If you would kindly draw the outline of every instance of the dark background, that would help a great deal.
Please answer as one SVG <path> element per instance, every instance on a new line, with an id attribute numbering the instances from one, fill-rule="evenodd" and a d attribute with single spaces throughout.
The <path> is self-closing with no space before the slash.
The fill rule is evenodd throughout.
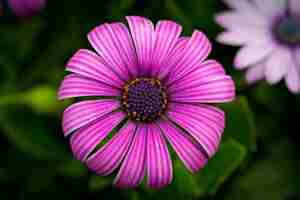
<path id="1" fill-rule="evenodd" d="M 290 93 L 282 83 L 276 86 L 268 86 L 264 81 L 250 87 L 245 84 L 242 72 L 235 71 L 231 65 L 237 49 L 215 43 L 214 38 L 222 30 L 213 22 L 213 15 L 227 8 L 218 0 L 163 0 L 159 1 L 125 0 L 113 0 L 109 1 L 99 0 L 63 0 L 59 1 L 49 0 L 46 8 L 41 14 L 30 19 L 16 19 L 12 13 L 0 17 L 0 157 L 0 199 L 44 199 L 131 199 L 135 200 L 146 199 L 199 199 L 254 200 L 266 199 L 275 200 L 289 200 L 300 199 L 299 146 L 299 97 Z M 161 19 L 172 19 L 183 25 L 185 35 L 190 35 L 193 29 L 199 29 L 205 32 L 213 43 L 213 53 L 209 57 L 219 60 L 225 67 L 226 71 L 234 77 L 237 87 L 238 98 L 234 102 L 220 106 L 227 112 L 227 124 L 220 150 L 204 169 L 195 175 L 189 174 L 178 160 L 174 159 L 174 179 L 171 185 L 161 190 L 150 190 L 141 185 L 138 189 L 121 190 L 111 186 L 113 175 L 108 177 L 98 177 L 72 158 L 68 142 L 63 136 L 60 123 L 63 110 L 72 101 L 58 102 L 56 98 L 57 89 L 66 72 L 63 67 L 70 56 L 79 48 L 90 48 L 85 35 L 94 27 L 106 21 L 124 21 L 125 15 L 138 15 L 145 16 L 156 22 Z"/>

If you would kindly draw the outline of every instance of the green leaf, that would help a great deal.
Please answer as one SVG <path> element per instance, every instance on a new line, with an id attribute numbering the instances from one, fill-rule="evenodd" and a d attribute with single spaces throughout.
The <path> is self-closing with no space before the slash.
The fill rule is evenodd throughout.
<path id="1" fill-rule="evenodd" d="M 37 113 L 55 113 L 62 110 L 63 109 L 70 103 L 70 100 L 65 101 L 61 102 L 57 99 L 57 90 L 56 88 L 49 85 L 39 85 L 25 92 L 19 92 L 11 93 L 4 95 L 0 97 L 0 106 L 3 107 L 10 105 L 25 105 L 29 107 L 34 111 Z"/>
<path id="2" fill-rule="evenodd" d="M 199 186 L 197 182 L 197 178 L 196 174 L 193 174 L 186 169 L 182 162 L 178 157 L 176 153 L 174 152 L 172 148 L 169 148 L 171 156 L 173 159 L 173 179 L 170 185 L 169 185 L 165 188 L 161 190 L 156 190 L 150 189 L 145 187 L 144 189 L 146 192 L 148 198 L 146 198 L 144 195 L 144 199 L 158 199 L 173 200 L 175 196 L 177 200 L 185 200 L 192 199 L 201 195 L 199 191 Z"/>
<path id="3" fill-rule="evenodd" d="M 90 190 L 93 192 L 101 190 L 105 188 L 106 187 L 110 186 L 112 183 L 112 181 L 110 177 L 105 177 L 94 175 L 89 179 L 89 181 L 88 185 Z"/>
<path id="4" fill-rule="evenodd" d="M 0 47 L 3 49 L 7 49 L 0 54 L 4 55 L 3 54 L 9 55 L 13 57 L 18 61 L 22 61 L 27 58 L 31 56 L 31 53 L 34 47 L 32 45 L 43 26 L 42 22 L 44 22 L 39 18 L 35 18 L 25 23 L 21 24 L 23 23 L 16 25 L 18 26 L 5 25 L 1 27 L 1 29 L 6 31 L 1 31 L 0 36 L 1 38 L 0 43 Z"/>
<path id="5" fill-rule="evenodd" d="M 6 93 L 11 92 L 11 90 L 15 88 L 15 81 L 14 81 L 16 73 L 16 63 L 12 61 L 13 60 L 4 55 L 0 55 L 0 83 L 1 95 L 3 95 Z"/>
<path id="6" fill-rule="evenodd" d="M 63 175 L 69 177 L 77 178 L 85 176 L 87 173 L 87 167 L 79 161 L 74 159 L 75 158 L 70 158 L 61 163 L 59 167 L 58 168 L 58 172 Z"/>
<path id="7" fill-rule="evenodd" d="M 0 118 L 1 128 L 4 134 L 10 142 L 16 146 L 22 151 L 32 156 L 37 159 L 44 160 L 58 160 L 66 158 L 68 155 L 64 150 L 63 145 L 59 142 L 58 137 L 62 137 L 62 134 L 49 126 L 52 123 L 48 117 L 41 115 L 37 115 L 27 111 L 15 108 L 8 111 L 6 110 L 1 110 L 4 111 L 0 113 Z"/>
<path id="8" fill-rule="evenodd" d="M 109 20 L 124 20 L 124 15 L 126 15 L 127 11 L 133 6 L 136 0 L 114 0 L 116 1 L 111 1 L 110 10 L 108 11 L 109 15 L 108 14 Z"/>
<path id="9" fill-rule="evenodd" d="M 224 183 L 241 164 L 246 157 L 247 152 L 244 146 L 233 140 L 227 140 L 221 144 L 219 151 L 216 154 L 200 172 L 197 178 L 199 186 L 199 192 L 202 194 L 215 194 L 223 183 Z"/>
<path id="10" fill-rule="evenodd" d="M 287 89 L 285 85 L 270 85 L 266 83 L 261 83 L 256 85 L 255 91 L 253 91 L 254 95 L 254 99 L 267 109 L 273 112 L 280 113 L 285 112 L 286 108 L 286 100 L 290 97 L 290 93 Z"/>
<path id="11" fill-rule="evenodd" d="M 175 160 L 177 161 L 174 164 L 174 184 L 176 187 L 175 189 L 178 193 L 178 195 L 194 197 L 200 195 L 197 181 L 195 175 L 190 173 L 179 160 Z"/>
<path id="12" fill-rule="evenodd" d="M 193 29 L 192 26 L 191 22 L 186 15 L 186 14 L 178 4 L 176 1 L 177 0 L 166 0 L 165 2 L 166 10 L 168 11 L 169 15 L 171 15 L 175 20 L 179 22 L 183 25 L 184 29 L 183 31 L 187 32 L 188 33 L 192 32 Z"/>
<path id="13" fill-rule="evenodd" d="M 243 145 L 250 151 L 256 151 L 256 130 L 254 117 L 247 100 L 245 97 L 237 97 L 235 101 L 228 103 L 224 104 L 221 106 L 225 112 L 226 116 L 226 124 L 224 134 L 224 139 L 232 138 L 234 139 Z"/>
<path id="14" fill-rule="evenodd" d="M 60 103 L 57 98 L 57 89 L 51 86 L 47 85 L 41 85 L 33 88 L 24 94 L 23 95 L 23 99 L 25 104 L 29 106 L 35 111 L 41 113 L 52 113 L 60 110 L 65 106 L 66 102 L 65 100 L 65 103 Z"/>
<path id="15" fill-rule="evenodd" d="M 297 196 L 297 192 L 299 192 L 299 187 L 297 187 L 297 181 L 299 181 L 299 155 L 296 147 L 293 146 L 291 141 L 285 139 L 277 141 L 269 146 L 268 149 L 251 167 L 240 176 L 235 179 L 230 188 L 223 195 L 223 199 L 228 200 L 238 200 L 243 199 L 247 200 L 268 199 L 277 200 L 290 199 L 289 196 Z"/>

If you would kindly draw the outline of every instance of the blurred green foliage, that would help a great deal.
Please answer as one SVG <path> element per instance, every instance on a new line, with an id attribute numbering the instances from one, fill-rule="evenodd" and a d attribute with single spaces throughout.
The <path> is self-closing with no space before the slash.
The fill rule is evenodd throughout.
<path id="1" fill-rule="evenodd" d="M 153 1 L 131 0 L 113 0 L 109 1 L 99 0 L 83 1 L 64 0 L 60 1 L 50 1 L 42 14 L 31 19 L 19 20 L 12 18 L 1 22 L 0 43 L 0 126 L 0 152 L 1 156 L 0 175 L 0 199 L 7 199 L 115 199 L 130 199 L 134 200 L 149 199 L 238 199 L 255 200 L 264 199 L 279 200 L 300 199 L 299 189 L 300 185 L 298 169 L 300 165 L 297 155 L 299 139 L 298 130 L 299 98 L 290 94 L 282 85 L 272 87 L 262 83 L 253 87 L 246 86 L 241 72 L 234 71 L 231 65 L 236 49 L 218 44 L 213 41 L 220 29 L 213 21 L 213 17 L 216 12 L 226 9 L 220 0 L 173 0 Z M 238 96 L 235 102 L 219 106 L 226 112 L 226 127 L 222 143 L 214 158 L 197 174 L 191 174 L 185 170 L 180 160 L 174 158 L 174 179 L 171 185 L 162 190 L 151 190 L 142 186 L 133 190 L 120 190 L 111 186 L 113 176 L 100 177 L 88 171 L 86 167 L 71 156 L 68 140 L 63 137 L 60 124 L 62 110 L 71 102 L 58 102 L 56 98 L 57 89 L 65 74 L 64 65 L 69 57 L 79 48 L 89 48 L 86 35 L 93 27 L 107 21 L 124 21 L 125 15 L 140 15 L 148 17 L 154 21 L 166 18 L 177 21 L 183 25 L 185 35 L 191 34 L 194 28 L 205 32 L 213 42 L 214 50 L 211 57 L 220 61 L 237 82 Z"/>

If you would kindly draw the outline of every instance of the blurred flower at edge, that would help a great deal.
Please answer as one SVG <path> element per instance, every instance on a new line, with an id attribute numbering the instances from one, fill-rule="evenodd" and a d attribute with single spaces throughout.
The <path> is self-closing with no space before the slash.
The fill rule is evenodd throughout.
<path id="1" fill-rule="evenodd" d="M 47 0 L 5 0 L 5 3 L 1 6 L 3 10 L 2 9 L 2 13 L 3 13 L 7 12 L 5 11 L 6 7 L 8 7 L 12 13 L 16 16 L 21 18 L 25 18 L 33 16 L 40 12 L 42 10 L 43 10 L 46 5 Z M 5 5 L 7 6 L 2 6 Z M 0 3 L 1 5 L 1 1 Z"/>
<path id="2" fill-rule="evenodd" d="M 270 84 L 275 84 L 284 79 L 289 90 L 293 93 L 300 93 L 300 0 L 254 0 L 250 1 L 232 0 L 223 0 L 232 10 L 221 13 L 215 17 L 215 21 L 227 30 L 220 34 L 216 39 L 221 43 L 236 46 L 242 46 L 236 56 L 234 63 L 235 68 L 240 70 L 247 69 L 246 75 L 246 79 L 249 84 L 265 79 Z"/>

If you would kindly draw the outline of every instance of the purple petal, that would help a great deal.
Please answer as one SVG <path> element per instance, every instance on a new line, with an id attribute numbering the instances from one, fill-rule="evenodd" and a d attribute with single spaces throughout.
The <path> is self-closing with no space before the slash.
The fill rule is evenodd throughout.
<path id="1" fill-rule="evenodd" d="M 101 118 L 90 125 L 86 127 L 84 127 L 78 130 L 72 135 L 71 140 L 71 145 L 73 153 L 77 159 L 83 162 L 87 159 L 88 156 L 105 137 L 123 120 L 125 116 L 123 112 L 116 112 L 108 115 L 107 117 Z"/>
<path id="2" fill-rule="evenodd" d="M 188 37 L 180 37 L 174 47 L 172 51 L 168 57 L 168 59 L 164 60 L 164 61 L 161 66 L 165 66 L 159 69 L 161 70 L 158 73 L 157 71 L 157 75 L 161 80 L 165 78 L 177 63 L 178 63 L 182 56 L 182 52 L 188 43 L 189 39 Z"/>
<path id="3" fill-rule="evenodd" d="M 176 102 L 182 102 L 205 103 L 218 103 L 232 101 L 235 97 L 235 86 L 233 81 L 230 76 L 225 75 L 223 68 L 220 64 L 215 61 L 206 61 L 195 70 L 188 75 L 182 79 L 176 82 L 168 88 L 171 101 Z"/>
<path id="4" fill-rule="evenodd" d="M 35 14 L 40 11 L 44 8 L 46 4 L 46 0 L 8 0 L 8 5 L 17 17 L 29 17 Z"/>
<path id="5" fill-rule="evenodd" d="M 30 10 L 36 12 L 40 11 L 46 6 L 47 0 L 24 0 L 22 1 L 26 2 L 26 7 L 30 8 Z"/>
<path id="6" fill-rule="evenodd" d="M 207 163 L 207 159 L 206 154 L 201 151 L 201 148 L 195 144 L 189 136 L 171 123 L 166 121 L 160 121 L 159 125 L 163 132 L 165 136 L 185 166 L 188 170 L 194 173 L 200 170 Z"/>
<path id="7" fill-rule="evenodd" d="M 267 42 L 265 43 L 267 44 L 253 45 L 250 44 L 250 45 L 242 47 L 243 48 L 239 50 L 235 58 L 234 63 L 235 67 L 238 69 L 243 69 L 248 67 L 251 65 L 256 64 L 260 62 L 269 55 L 271 54 L 274 49 L 274 46 L 271 44 Z"/>
<path id="8" fill-rule="evenodd" d="M 79 102 L 72 105 L 65 110 L 63 116 L 63 120 L 62 124 L 65 137 L 66 136 L 68 135 L 72 132 L 82 127 L 95 120 L 100 118 L 116 109 L 120 106 L 120 102 L 113 100 L 88 100 L 80 102 Z"/>
<path id="9" fill-rule="evenodd" d="M 198 65 L 198 64 L 203 62 L 207 57 L 211 51 L 211 44 L 208 39 L 203 33 L 199 31 L 195 31 L 192 36 L 188 41 L 188 42 L 183 50 L 182 48 L 182 53 L 183 54 L 179 55 L 180 59 L 175 65 L 176 66 L 172 66 L 172 70 L 170 70 L 170 73 L 166 84 L 169 85 L 173 82 L 181 78 L 195 69 Z M 179 58 L 175 58 L 176 60 Z"/>
<path id="10" fill-rule="evenodd" d="M 184 90 L 179 91 L 171 95 L 170 96 L 171 101 L 175 102 L 179 102 L 202 103 L 218 103 L 229 102 L 235 99 L 235 86 L 233 81 L 231 77 L 229 76 L 217 76 L 215 77 L 208 77 L 206 80 L 204 79 L 200 81 L 194 83 L 194 85 L 189 85 L 189 87 Z"/>
<path id="11" fill-rule="evenodd" d="M 13 0 L 8 0 L 8 5 L 14 14 L 19 17 L 27 17 L 32 15 L 33 14 L 31 10 L 26 7 L 25 4 L 26 4 L 25 1 Z"/>
<path id="12" fill-rule="evenodd" d="M 225 122 L 224 112 L 220 110 L 215 107 L 206 105 L 198 105 L 182 104 L 172 103 L 170 106 L 170 110 L 168 113 L 168 117 L 183 128 L 200 144 L 210 158 L 214 155 L 218 148 L 224 128 Z"/>
<path id="13" fill-rule="evenodd" d="M 146 154 L 146 144 L 147 132 L 146 125 L 141 124 L 138 128 L 135 134 L 133 141 L 127 154 L 122 164 L 117 176 L 114 181 L 114 184 L 118 186 L 123 188 L 130 187 L 135 187 L 139 185 L 143 179 L 144 177 L 145 168 Z"/>
<path id="14" fill-rule="evenodd" d="M 127 56 L 122 54 L 123 53 L 120 48 L 120 43 L 116 37 L 120 37 L 119 33 L 124 33 L 122 32 L 118 32 L 119 29 L 114 30 L 112 25 L 106 23 L 104 24 L 99 26 L 95 28 L 88 34 L 88 38 L 90 42 L 90 43 L 97 52 L 103 59 L 108 66 L 111 66 L 111 68 L 122 80 L 126 81 L 130 78 L 130 73 L 129 68 L 132 66 L 128 66 L 128 59 L 126 63 L 123 59 Z M 131 52 L 132 56 L 133 52 Z"/>
<path id="15" fill-rule="evenodd" d="M 65 99 L 73 97 L 92 96 L 120 96 L 120 90 L 117 89 L 110 86 L 97 81 L 80 76 L 76 74 L 71 74 L 67 76 L 66 76 L 60 86 L 58 94 L 59 98 L 59 100 Z"/>
<path id="16" fill-rule="evenodd" d="M 256 64 L 256 65 L 249 68 L 248 69 L 246 73 L 246 79 L 247 83 L 252 84 L 256 82 L 264 79 L 265 77 L 265 64 L 264 62 L 262 63 Z"/>
<path id="17" fill-rule="evenodd" d="M 80 49 L 82 50 L 77 51 L 67 64 L 67 65 L 66 69 L 71 72 L 90 78 L 115 87 L 119 88 L 125 83 L 111 70 L 97 54 L 89 50 L 85 49 Z"/>
<path id="18" fill-rule="evenodd" d="M 178 24 L 174 22 L 166 20 L 164 20 L 158 22 L 155 28 L 154 46 L 152 58 L 153 57 L 151 74 L 156 76 L 158 72 L 164 67 L 166 67 L 161 64 L 165 62 L 177 43 L 182 30 L 182 27 Z"/>
<path id="19" fill-rule="evenodd" d="M 138 62 L 137 57 L 132 39 L 132 38 L 128 29 L 123 23 L 112 23 L 111 26 L 117 41 L 120 55 L 121 56 L 125 66 L 127 66 L 128 69 L 131 75 L 136 76 L 137 76 L 138 72 Z"/>
<path id="20" fill-rule="evenodd" d="M 138 59 L 140 74 L 141 75 L 146 75 L 150 70 L 151 65 L 152 61 L 152 56 L 154 40 L 154 26 L 152 22 L 146 18 L 137 16 L 128 16 L 126 18 L 128 22 L 130 30 L 135 46 Z"/>
<path id="21" fill-rule="evenodd" d="M 289 65 L 291 65 L 292 60 L 290 50 L 283 48 L 277 48 L 268 58 L 265 62 L 265 73 L 266 79 L 268 83 L 273 84 L 277 83 L 284 77 L 287 72 Z"/>
<path id="22" fill-rule="evenodd" d="M 160 130 L 158 126 L 152 125 L 148 125 L 147 130 L 148 128 L 147 135 L 147 152 L 146 156 L 147 170 L 148 179 L 147 180 L 147 186 L 153 188 L 161 188 L 171 183 L 172 179 L 172 175 L 173 171 L 172 164 L 165 139 L 164 139 Z"/>
<path id="23" fill-rule="evenodd" d="M 132 123 L 128 123 L 118 131 L 110 141 L 101 148 L 86 161 L 88 167 L 99 175 L 107 175 L 113 172 L 120 164 L 128 150 L 134 136 L 136 127 L 137 126 Z"/>
<path id="24" fill-rule="evenodd" d="M 168 93 L 171 94 L 177 91 L 179 91 L 186 88 L 189 88 L 189 85 L 192 85 L 195 81 L 199 81 L 201 79 L 205 79 L 208 77 L 212 77 L 222 75 L 220 76 L 225 75 L 225 72 L 223 67 L 221 64 L 214 60 L 208 60 L 202 63 L 199 63 L 199 65 L 196 70 L 192 72 L 183 78 L 179 80 L 173 84 L 168 88 Z"/>

